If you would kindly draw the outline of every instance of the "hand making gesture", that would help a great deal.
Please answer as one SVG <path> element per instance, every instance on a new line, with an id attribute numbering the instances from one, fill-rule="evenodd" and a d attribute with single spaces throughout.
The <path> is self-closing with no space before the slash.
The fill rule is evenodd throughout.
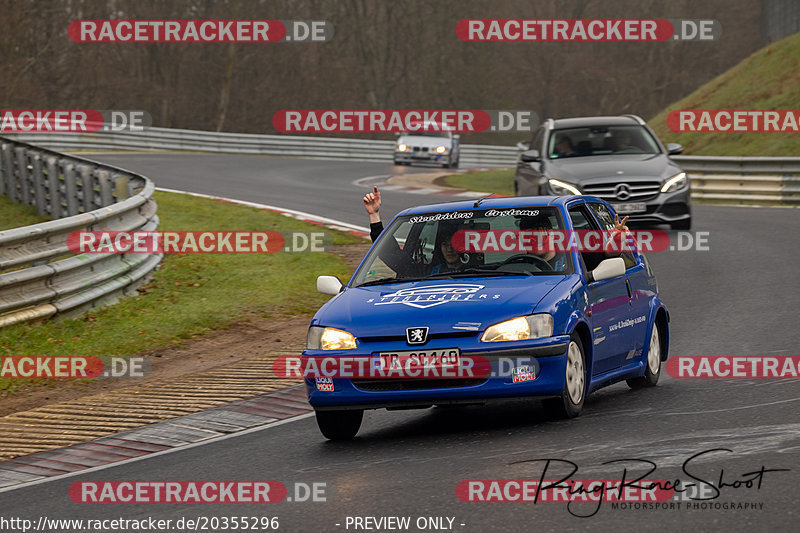
<path id="1" fill-rule="evenodd" d="M 379 211 L 381 203 L 381 194 L 378 190 L 377 186 L 373 186 L 373 192 L 366 194 L 363 199 L 364 206 L 369 216 L 370 223 L 380 222 L 380 216 Z"/>

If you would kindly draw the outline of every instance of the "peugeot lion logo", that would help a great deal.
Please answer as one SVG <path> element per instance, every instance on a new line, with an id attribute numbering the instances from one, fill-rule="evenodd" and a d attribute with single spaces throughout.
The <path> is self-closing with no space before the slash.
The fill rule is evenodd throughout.
<path id="1" fill-rule="evenodd" d="M 418 345 L 426 343 L 428 334 L 428 327 L 415 327 L 411 328 L 407 328 L 407 343 L 410 345 Z"/>
<path id="2" fill-rule="evenodd" d="M 615 191 L 616 198 L 620 200 L 628 200 L 631 196 L 631 190 L 629 185 L 623 183 L 616 186 Z"/>

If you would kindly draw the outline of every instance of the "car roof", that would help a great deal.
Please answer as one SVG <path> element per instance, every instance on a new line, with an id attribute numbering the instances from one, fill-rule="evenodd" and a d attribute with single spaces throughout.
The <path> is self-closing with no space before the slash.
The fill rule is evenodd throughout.
<path id="1" fill-rule="evenodd" d="M 476 209 L 498 209 L 553 206 L 562 207 L 572 200 L 582 198 L 589 201 L 602 201 L 594 196 L 581 195 L 583 196 L 567 195 L 565 196 L 532 196 L 510 197 L 489 197 L 435 204 L 425 205 L 413 207 L 401 212 L 397 215 L 410 215 L 414 214 L 469 210 Z"/>
<path id="2" fill-rule="evenodd" d="M 566 118 L 554 120 L 553 129 L 562 129 L 578 127 L 595 126 L 641 125 L 634 116 L 595 116 L 593 117 L 584 117 Z"/>

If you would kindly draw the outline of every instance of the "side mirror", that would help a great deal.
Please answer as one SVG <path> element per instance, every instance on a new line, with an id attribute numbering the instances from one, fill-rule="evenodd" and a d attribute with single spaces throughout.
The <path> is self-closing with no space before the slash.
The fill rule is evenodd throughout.
<path id="1" fill-rule="evenodd" d="M 525 141 L 521 141 L 516 144 L 516 148 L 520 151 L 524 152 L 530 149 L 530 143 Z"/>
<path id="2" fill-rule="evenodd" d="M 678 155 L 682 153 L 684 149 L 683 146 L 677 143 L 668 143 L 666 147 L 669 155 Z"/>
<path id="3" fill-rule="evenodd" d="M 523 152 L 520 156 L 521 161 L 526 162 L 533 162 L 542 161 L 538 150 L 532 149 L 534 150 L 528 150 Z"/>
<path id="4" fill-rule="evenodd" d="M 320 293 L 334 296 L 340 293 L 344 287 L 342 283 L 336 276 L 319 276 L 317 279 L 317 289 Z"/>
<path id="5" fill-rule="evenodd" d="M 591 281 L 599 281 L 618 277 L 624 275 L 625 271 L 625 261 L 620 257 L 615 258 L 604 259 L 590 274 Z"/>

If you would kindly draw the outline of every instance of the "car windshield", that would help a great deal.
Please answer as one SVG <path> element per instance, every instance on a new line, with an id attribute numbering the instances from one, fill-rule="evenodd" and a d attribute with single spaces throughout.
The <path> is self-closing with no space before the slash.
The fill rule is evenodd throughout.
<path id="1" fill-rule="evenodd" d="M 418 131 L 414 132 L 404 132 L 400 135 L 405 136 L 424 137 L 428 137 L 449 138 L 449 132 L 439 131 Z"/>
<path id="2" fill-rule="evenodd" d="M 382 234 L 353 278 L 352 286 L 371 285 L 426 279 L 498 276 L 564 275 L 572 272 L 572 261 L 568 253 L 551 251 L 539 239 L 547 239 L 548 232 L 564 229 L 558 209 L 554 207 L 525 207 L 444 212 L 398 217 Z"/>
<path id="3" fill-rule="evenodd" d="M 660 150 L 652 136 L 643 126 L 589 126 L 585 127 L 553 130 L 550 135 L 548 146 L 548 158 L 553 159 L 605 155 L 659 154 Z"/>

